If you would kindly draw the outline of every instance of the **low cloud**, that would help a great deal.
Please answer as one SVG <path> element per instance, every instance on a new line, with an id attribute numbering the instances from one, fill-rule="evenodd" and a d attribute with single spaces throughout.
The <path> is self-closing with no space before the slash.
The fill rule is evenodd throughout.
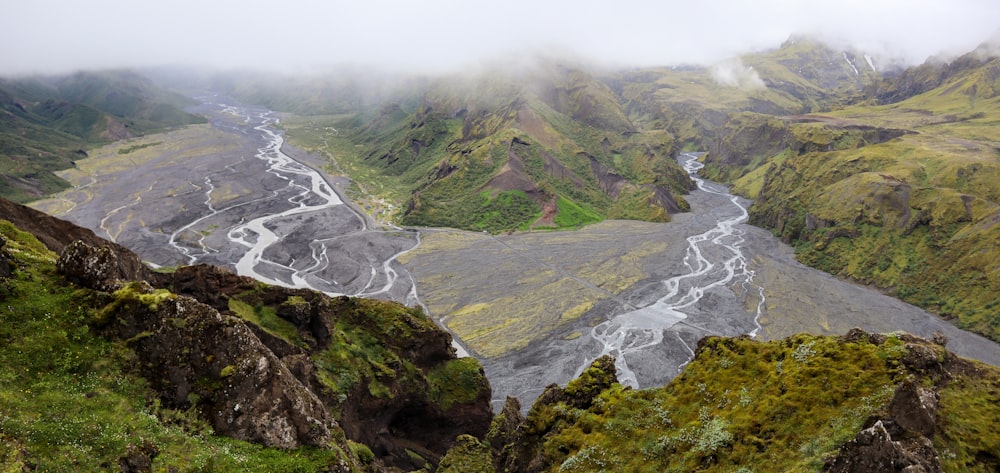
<path id="1" fill-rule="evenodd" d="M 710 64 L 745 53 L 776 47 L 793 33 L 805 34 L 870 53 L 884 64 L 895 60 L 911 65 L 937 54 L 953 55 L 971 51 L 997 29 L 1000 2 L 993 0 L 706 0 L 695 2 L 656 2 L 649 0 L 508 0 L 500 3 L 459 0 L 289 0 L 277 3 L 266 0 L 173 0 L 169 2 L 144 2 L 132 0 L 90 0 L 81 3 L 62 0 L 9 0 L 3 9 L 5 24 L 0 30 L 0 75 L 65 72 L 80 68 L 136 67 L 168 64 L 265 69 L 297 73 L 345 63 L 371 65 L 390 70 L 439 72 L 465 68 L 488 58 L 534 51 L 569 51 L 586 60 L 612 66 L 664 66 L 684 64 Z M 719 78 L 748 87 L 755 83 L 741 71 L 723 67 Z"/>
<path id="2" fill-rule="evenodd" d="M 766 85 L 755 70 L 751 67 L 747 67 L 738 59 L 731 59 L 716 64 L 710 67 L 711 78 L 718 84 L 722 86 L 735 87 L 746 90 L 765 89 Z"/>

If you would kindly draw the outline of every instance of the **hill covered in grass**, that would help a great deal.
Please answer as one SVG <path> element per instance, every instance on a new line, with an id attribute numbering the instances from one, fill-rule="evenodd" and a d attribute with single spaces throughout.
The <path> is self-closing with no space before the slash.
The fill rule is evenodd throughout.
<path id="1" fill-rule="evenodd" d="M 881 104 L 864 103 L 818 114 L 775 116 L 751 113 L 738 114 L 717 130 L 718 138 L 709 149 L 705 174 L 733 184 L 736 191 L 756 200 L 750 211 L 751 222 L 769 228 L 796 247 L 801 261 L 826 271 L 886 289 L 898 297 L 956 321 L 958 325 L 1000 341 L 1000 307 L 995 296 L 1000 289 L 999 261 L 1000 221 L 1000 136 L 998 129 L 1000 61 L 982 49 L 947 63 L 929 63 L 901 74 L 899 80 L 920 82 L 911 89 L 923 92 L 897 102 Z M 895 98 L 899 88 L 883 96 L 884 101 Z"/>
<path id="2" fill-rule="evenodd" d="M 673 159 L 677 145 L 671 133 L 638 127 L 625 112 L 616 94 L 597 78 L 582 69 L 556 64 L 517 70 L 494 69 L 469 77 L 450 77 L 431 82 L 423 89 L 412 92 L 414 99 L 389 102 L 374 110 L 323 123 L 320 118 L 286 125 L 291 140 L 316 150 L 323 147 L 367 187 L 384 186 L 393 189 L 386 193 L 402 207 L 397 221 L 406 225 L 445 226 L 494 232 L 534 228 L 572 228 L 606 218 L 627 218 L 666 222 L 670 214 L 688 208 L 680 195 L 693 188 L 691 182 Z"/>
<path id="3" fill-rule="evenodd" d="M 165 128 L 204 122 L 202 118 L 184 112 L 182 108 L 192 103 L 189 99 L 156 86 L 148 78 L 126 71 L 78 73 L 59 77 L 38 77 L 0 80 L 0 196 L 23 202 L 66 188 L 67 183 L 53 173 L 71 167 L 74 161 L 86 157 L 88 148 L 92 145 L 125 139 Z"/>

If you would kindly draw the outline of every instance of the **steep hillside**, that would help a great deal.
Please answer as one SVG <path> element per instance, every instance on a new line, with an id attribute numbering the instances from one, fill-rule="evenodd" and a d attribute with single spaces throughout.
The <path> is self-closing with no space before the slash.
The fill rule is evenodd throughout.
<path id="1" fill-rule="evenodd" d="M 791 471 L 872 472 L 876 471 L 989 472 L 999 467 L 1000 439 L 993 425 L 1000 420 L 1000 369 L 958 358 L 937 344 L 904 334 L 870 334 L 855 329 L 842 337 L 798 336 L 766 343 L 745 339 L 704 338 L 698 345 L 696 357 L 679 376 L 663 388 L 632 390 L 617 384 L 612 358 L 601 358 L 564 388 L 550 386 L 523 417 L 515 399 L 510 398 L 492 426 L 485 446 L 461 445 L 447 455 L 451 462 L 482 466 L 477 471 L 504 471 L 509 472 L 680 471 L 744 472 Z"/>
<path id="2" fill-rule="evenodd" d="M 423 92 L 416 110 L 409 110 L 405 103 L 384 105 L 372 118 L 334 121 L 339 135 L 325 138 L 327 148 L 346 166 L 363 170 L 350 173 L 370 186 L 389 183 L 404 206 L 399 222 L 411 225 L 446 226 L 495 232 L 515 229 L 573 227 L 607 218 L 628 218 L 663 221 L 687 206 L 679 196 L 693 185 L 672 158 L 676 151 L 674 138 L 663 130 L 639 128 L 630 121 L 613 91 L 585 71 L 569 67 L 547 66 L 527 71 L 494 71 L 470 78 L 448 78 L 436 82 Z M 320 142 L 305 128 L 288 127 L 290 139 L 306 144 Z M 329 142 L 344 139 L 345 132 L 355 149 L 332 149 Z M 313 125 L 314 130 L 330 129 Z"/>
<path id="3" fill-rule="evenodd" d="M 0 414 L 0 463 L 6 467 L 55 471 L 102 471 L 121 465 L 121 471 L 361 471 L 432 468 L 459 434 L 484 435 L 490 419 L 490 391 L 479 364 L 472 358 L 456 359 L 448 336 L 420 311 L 385 302 L 344 298 L 332 299 L 311 291 L 272 287 L 208 266 L 181 268 L 172 273 L 152 273 L 124 248 L 97 238 L 90 232 L 4 200 L 5 220 L 0 220 L 0 327 Z M 37 231 L 44 244 L 17 226 Z"/>
<path id="4" fill-rule="evenodd" d="M 889 290 L 905 300 L 957 320 L 958 325 L 1000 341 L 1000 310 L 995 297 L 1000 288 L 1000 247 L 1000 135 L 996 125 L 1000 119 L 1000 58 L 984 60 L 976 52 L 944 65 L 925 65 L 899 76 L 905 78 L 937 66 L 942 85 L 894 104 L 854 106 L 820 115 L 784 117 L 743 114 L 721 127 L 708 155 L 707 175 L 734 183 L 737 191 L 757 199 L 751 210 L 751 222 L 770 228 L 796 246 L 801 260 L 816 267 Z"/>
<path id="5" fill-rule="evenodd" d="M 125 71 L 118 72 L 80 73 L 63 77 L 42 77 L 0 81 L 0 196 L 23 202 L 56 191 L 67 185 L 52 172 L 71 167 L 74 160 L 86 157 L 86 149 L 94 144 L 124 139 L 168 127 L 204 122 L 200 117 L 183 112 L 181 108 L 189 104 L 188 99 L 161 89 L 144 77 Z"/>
<path id="6" fill-rule="evenodd" d="M 837 50 L 807 37 L 793 37 L 774 50 L 746 55 L 706 67 L 681 67 L 642 69 L 609 74 L 604 79 L 623 99 L 627 113 L 635 120 L 668 130 L 683 145 L 705 150 L 712 142 L 717 129 L 729 121 L 731 115 L 746 112 L 774 115 L 789 115 L 834 109 L 861 99 L 865 90 L 882 77 L 871 56 L 862 52 Z"/>

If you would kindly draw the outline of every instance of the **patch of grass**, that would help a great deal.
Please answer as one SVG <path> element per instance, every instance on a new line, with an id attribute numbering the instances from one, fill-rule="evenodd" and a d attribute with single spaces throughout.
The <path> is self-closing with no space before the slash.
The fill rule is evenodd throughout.
<path id="1" fill-rule="evenodd" d="M 161 140 L 160 141 L 152 142 L 136 144 L 122 147 L 118 149 L 117 153 L 122 155 L 131 153 L 135 151 L 150 147 L 156 146 L 162 144 Z"/>
<path id="2" fill-rule="evenodd" d="M 271 307 L 260 304 L 253 306 L 236 298 L 229 298 L 229 310 L 239 317 L 260 327 L 267 332 L 280 338 L 293 345 L 304 347 L 305 344 L 301 338 L 295 325 L 288 321 L 283 319 L 277 315 L 277 311 Z"/>
<path id="3" fill-rule="evenodd" d="M 817 337 L 802 335 L 779 341 L 762 343 L 746 339 L 711 338 L 700 343 L 698 355 L 679 377 L 663 388 L 640 390 L 625 389 L 616 384 L 597 395 L 591 408 L 577 409 L 562 403 L 532 409 L 527 424 L 548 433 L 542 439 L 548 465 L 543 471 L 592 471 L 597 466 L 623 471 L 732 471 L 742 468 L 772 471 L 812 471 L 820 469 L 824 458 L 857 433 L 866 417 L 889 402 L 900 374 L 895 367 L 902 353 L 887 344 L 877 345 L 864 341 L 849 343 L 833 337 Z"/>
<path id="4" fill-rule="evenodd" d="M 442 365 L 431 370 L 427 374 L 427 378 L 429 393 L 429 398 L 440 406 L 443 411 L 449 410 L 452 406 L 473 401 L 488 383 L 478 361 L 472 357 L 466 357 L 448 361 Z"/>
<path id="5" fill-rule="evenodd" d="M 602 217 L 596 212 L 586 208 L 562 196 L 559 196 L 556 203 L 558 210 L 553 220 L 556 226 L 562 228 L 578 228 L 584 225 L 601 221 Z"/>
<path id="6" fill-rule="evenodd" d="M 118 460 L 132 446 L 149 443 L 160 452 L 152 462 L 154 470 L 242 472 L 259 471 L 320 471 L 345 458 L 335 449 L 304 448 L 286 451 L 212 435 L 210 427 L 193 412 L 180 412 L 161 408 L 144 380 L 130 373 L 135 358 L 124 343 L 110 342 L 93 334 L 86 325 L 97 299 L 94 292 L 65 284 L 55 273 L 55 256 L 31 236 L 0 219 L 0 234 L 8 241 L 4 251 L 12 257 L 17 267 L 13 278 L 0 280 L 0 463 L 7 469 L 33 468 L 42 471 L 104 471 L 118 466 Z"/>

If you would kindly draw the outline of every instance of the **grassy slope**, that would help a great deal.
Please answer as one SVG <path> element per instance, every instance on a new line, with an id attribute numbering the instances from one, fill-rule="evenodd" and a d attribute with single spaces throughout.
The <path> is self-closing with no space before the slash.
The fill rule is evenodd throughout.
<path id="1" fill-rule="evenodd" d="M 284 451 L 213 435 L 209 426 L 193 411 L 177 411 L 161 407 L 143 379 L 129 373 L 135 357 L 123 343 L 113 343 L 92 335 L 87 326 L 96 294 L 64 283 L 55 273 L 55 256 L 31 236 L 0 220 L 0 234 L 8 241 L 4 251 L 12 256 L 17 268 L 13 278 L 0 280 L 0 419 L 0 463 L 6 472 L 35 467 L 41 471 L 117 471 L 119 458 L 134 446 L 153 445 L 159 451 L 153 462 L 154 472 L 175 468 L 180 471 L 318 471 L 338 461 L 343 451 L 308 448 Z"/>
<path id="2" fill-rule="evenodd" d="M 941 398 L 933 444 L 940 453 L 945 471 L 988 471 L 1000 441 L 992 427 L 1000 418 L 1000 404 L 996 403 L 1000 377 L 998 369 L 982 365 L 945 374 L 908 370 L 903 361 L 911 351 L 930 353 L 941 362 L 949 358 L 942 347 L 922 342 L 915 345 L 898 335 L 864 337 L 853 342 L 838 338 L 801 335 L 767 343 L 744 339 L 708 338 L 699 345 L 698 355 L 678 378 L 662 388 L 639 390 L 625 389 L 616 383 L 598 393 L 586 407 L 567 401 L 539 402 L 529 411 L 523 432 L 538 440 L 539 471 L 579 472 L 598 471 L 715 471 L 719 472 L 820 471 L 825 461 L 845 442 L 853 438 L 871 414 L 884 414 L 898 384 L 907 378 L 926 388 L 938 386 Z M 597 379 L 586 373 L 565 388 L 565 393 L 586 392 Z"/>
<path id="3" fill-rule="evenodd" d="M 997 79 L 1000 74 L 1000 62 L 995 60 L 984 67 L 952 79 L 940 87 L 900 103 L 881 106 L 857 106 L 826 114 L 834 119 L 825 123 L 792 123 L 784 125 L 785 143 L 777 154 L 756 156 L 737 167 L 716 166 L 720 178 L 743 176 L 734 181 L 736 189 L 759 199 L 751 210 L 751 221 L 770 227 L 797 246 L 800 259 L 815 267 L 891 290 L 901 298 L 956 320 L 959 325 L 1000 341 L 1000 310 L 995 295 L 1000 289 L 1000 248 L 996 243 L 1000 237 L 1000 157 L 998 153 L 1000 112 Z M 916 132 L 886 142 L 869 145 L 843 129 L 852 125 L 870 125 Z M 753 133 L 734 128 L 727 136 L 753 140 Z M 804 149 L 788 143 L 811 144 Z"/>
<path id="4" fill-rule="evenodd" d="M 542 215 L 544 205 L 555 205 L 558 216 L 553 223 L 558 227 L 575 227 L 610 216 L 665 221 L 669 216 L 653 201 L 655 185 L 681 192 L 689 186 L 685 176 L 670 158 L 673 148 L 672 136 L 659 130 L 635 134 L 611 90 L 581 71 L 560 69 L 529 77 L 484 76 L 475 80 L 444 80 L 425 91 L 422 103 L 411 111 L 390 104 L 371 117 L 333 122 L 318 117 L 303 126 L 301 119 L 285 123 L 291 140 L 310 148 L 328 151 L 367 190 L 375 192 L 399 205 L 409 201 L 400 222 L 407 224 L 457 227 L 495 232 L 527 227 Z M 591 159 L 629 181 L 616 200 L 602 189 Z M 345 135 L 358 146 L 352 147 L 344 141 Z M 338 130 L 337 136 L 329 132 L 330 125 Z"/>
<path id="5" fill-rule="evenodd" d="M 52 172 L 72 167 L 74 160 L 86 157 L 85 149 L 97 144 L 175 126 L 204 122 L 201 118 L 185 113 L 180 109 L 189 103 L 182 97 L 159 88 L 141 76 L 127 72 L 80 73 L 65 77 L 0 80 L 0 195 L 22 202 L 65 188 L 68 184 Z"/>

